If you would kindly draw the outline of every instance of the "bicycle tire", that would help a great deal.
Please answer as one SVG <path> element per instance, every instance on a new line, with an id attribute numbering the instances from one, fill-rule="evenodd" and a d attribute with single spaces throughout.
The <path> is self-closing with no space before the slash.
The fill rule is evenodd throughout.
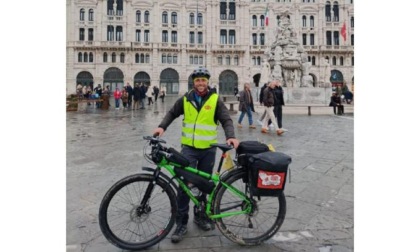
<path id="1" fill-rule="evenodd" d="M 255 195 L 252 200 L 252 210 L 250 214 L 233 215 L 231 216 L 215 219 L 216 225 L 222 234 L 231 241 L 241 245 L 258 245 L 274 236 L 283 223 L 286 212 L 286 201 L 283 191 L 279 196 L 273 197 L 261 197 L 259 201 Z M 215 199 L 212 205 L 213 213 L 219 214 L 237 211 L 246 208 L 246 203 L 220 183 L 215 192 Z M 248 185 L 242 181 L 247 175 L 245 169 L 234 169 L 223 177 L 223 182 L 237 189 L 245 194 L 249 199 L 250 195 Z M 223 210 L 229 208 L 229 210 Z M 252 228 L 250 225 L 252 222 Z"/>
<path id="2" fill-rule="evenodd" d="M 99 224 L 102 232 L 109 242 L 122 249 L 131 250 L 138 250 L 146 248 L 158 243 L 168 235 L 174 225 L 177 209 L 176 194 L 172 186 L 161 177 L 157 179 L 155 186 L 146 208 L 142 213 L 140 205 L 147 187 L 154 180 L 152 174 L 135 174 L 122 179 L 114 184 L 105 195 L 101 203 L 99 210 Z"/>

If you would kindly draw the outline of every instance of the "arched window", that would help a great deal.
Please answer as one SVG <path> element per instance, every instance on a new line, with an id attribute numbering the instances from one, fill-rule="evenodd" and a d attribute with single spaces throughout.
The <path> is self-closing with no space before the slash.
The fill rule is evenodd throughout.
<path id="1" fill-rule="evenodd" d="M 150 21 L 149 22 L 150 16 L 150 12 L 149 11 L 145 11 L 144 16 L 144 23 L 149 23 Z"/>
<path id="2" fill-rule="evenodd" d="M 333 56 L 332 61 L 332 65 L 336 65 L 337 61 L 336 63 L 336 58 L 337 57 Z"/>
<path id="3" fill-rule="evenodd" d="M 194 59 L 192 55 L 190 55 L 189 60 L 189 64 L 193 64 L 193 61 Z"/>
<path id="4" fill-rule="evenodd" d="M 103 58 L 103 62 L 106 63 L 107 62 L 108 54 L 105 52 L 104 51 Z"/>
<path id="5" fill-rule="evenodd" d="M 78 54 L 78 62 L 83 62 L 83 55 L 80 51 Z"/>
<path id="6" fill-rule="evenodd" d="M 255 27 L 257 26 L 257 17 L 258 16 L 254 15 L 252 17 L 252 26 Z"/>
<path id="7" fill-rule="evenodd" d="M 167 24 L 168 22 L 168 15 L 166 11 L 165 10 L 162 14 L 162 22 L 163 24 Z"/>
<path id="8" fill-rule="evenodd" d="M 218 59 L 218 65 L 222 65 L 223 63 L 223 58 L 220 54 L 217 59 Z"/>
<path id="9" fill-rule="evenodd" d="M 354 28 L 354 17 L 351 17 L 350 24 L 351 24 L 351 28 Z"/>
<path id="10" fill-rule="evenodd" d="M 80 41 L 84 41 L 85 39 L 85 29 L 84 28 L 80 28 L 79 31 L 79 39 Z"/>
<path id="11" fill-rule="evenodd" d="M 139 63 L 140 62 L 140 58 L 138 53 L 136 53 L 135 56 L 135 63 Z"/>
<path id="12" fill-rule="evenodd" d="M 340 65 L 343 66 L 344 64 L 344 59 L 341 55 L 340 60 Z"/>
<path id="13" fill-rule="evenodd" d="M 79 18 L 80 21 L 84 21 L 85 16 L 84 18 L 85 15 L 85 11 L 82 7 L 82 9 L 80 9 L 80 13 Z"/>
<path id="14" fill-rule="evenodd" d="M 197 22 L 198 25 L 202 25 L 203 23 L 203 17 L 201 13 L 198 13 Z"/>
<path id="15" fill-rule="evenodd" d="M 260 35 L 260 45 L 265 45 L 265 35 L 266 34 L 262 33 Z"/>
<path id="16" fill-rule="evenodd" d="M 351 63 L 353 67 L 354 65 L 354 55 L 351 59 Z"/>
<path id="17" fill-rule="evenodd" d="M 93 21 L 94 19 L 94 13 L 93 9 L 89 9 L 89 15 L 88 19 L 89 21 Z"/>
<path id="18" fill-rule="evenodd" d="M 328 0 L 326 3 L 325 9 L 326 21 L 331 21 L 331 4 Z"/>
<path id="19" fill-rule="evenodd" d="M 199 65 L 203 65 L 203 56 L 200 55 L 199 58 Z"/>
<path id="20" fill-rule="evenodd" d="M 260 25 L 262 28 L 265 24 L 265 19 L 264 15 L 260 15 Z"/>
<path id="21" fill-rule="evenodd" d="M 234 57 L 234 65 L 239 65 L 239 58 L 236 54 Z"/>
<path id="22" fill-rule="evenodd" d="M 174 54 L 173 57 L 173 63 L 175 64 L 179 63 L 177 61 L 178 56 L 177 58 L 177 54 Z"/>
<path id="23" fill-rule="evenodd" d="M 189 18 L 189 23 L 190 25 L 194 25 L 195 23 L 195 17 L 194 13 L 190 13 Z"/>
<path id="24" fill-rule="evenodd" d="M 162 63 L 166 63 L 166 54 L 162 54 L 162 60 L 161 58 L 162 62 Z"/>
<path id="25" fill-rule="evenodd" d="M 280 15 L 277 15 L 276 20 L 277 18 L 277 26 L 280 26 L 280 17 L 281 19 Z"/>
<path id="26" fill-rule="evenodd" d="M 126 54 L 122 53 L 120 55 L 120 63 L 124 63 L 125 61 L 125 55 Z"/>
<path id="27" fill-rule="evenodd" d="M 136 22 L 139 23 L 141 22 L 141 12 L 142 11 L 138 10 L 136 12 Z"/>
<path id="28" fill-rule="evenodd" d="M 113 52 L 111 57 L 112 59 L 111 58 L 112 63 L 115 63 L 116 61 L 116 54 L 117 53 Z"/>
<path id="29" fill-rule="evenodd" d="M 146 54 L 145 64 L 146 63 L 150 63 L 150 58 L 149 54 Z"/>
<path id="30" fill-rule="evenodd" d="M 140 56 L 140 63 L 145 63 L 145 55 L 142 53 Z"/>
<path id="31" fill-rule="evenodd" d="M 235 30 L 229 30 L 229 44 L 236 44 L 236 37 Z"/>
<path id="32" fill-rule="evenodd" d="M 261 57 L 259 56 L 257 56 L 257 65 L 261 65 Z"/>
<path id="33" fill-rule="evenodd" d="M 339 9 L 338 2 L 334 2 L 333 9 L 333 13 L 334 17 L 333 21 L 336 22 L 340 21 L 339 20 Z"/>
<path id="34" fill-rule="evenodd" d="M 257 35 L 258 34 L 254 33 L 252 35 L 252 45 L 257 45 Z"/>
<path id="35" fill-rule="evenodd" d="M 173 24 L 177 24 L 177 13 L 176 12 L 172 12 L 171 15 L 171 23 Z"/>
<path id="36" fill-rule="evenodd" d="M 351 45 L 354 46 L 354 34 L 352 34 L 351 37 Z"/>
<path id="37" fill-rule="evenodd" d="M 87 62 L 88 62 L 88 55 L 86 51 L 84 54 L 84 60 L 82 61 Z"/>
<path id="38" fill-rule="evenodd" d="M 302 27 L 306 27 L 306 19 L 307 19 L 305 15 L 302 17 Z"/>
<path id="39" fill-rule="evenodd" d="M 256 58 L 254 55 L 252 58 L 252 64 L 255 65 L 256 65 Z"/>
<path id="40" fill-rule="evenodd" d="M 89 54 L 89 62 L 93 62 L 93 54 L 91 51 Z"/>
<path id="41" fill-rule="evenodd" d="M 314 16 L 310 16 L 310 27 L 314 27 Z"/>
<path id="42" fill-rule="evenodd" d="M 168 64 L 172 64 L 172 55 L 170 54 L 168 54 L 167 58 L 167 62 Z"/>
<path id="43" fill-rule="evenodd" d="M 312 65 L 316 65 L 316 60 L 315 56 L 312 56 Z"/>
<path id="44" fill-rule="evenodd" d="M 302 45 L 307 45 L 307 34 L 303 33 L 305 34 L 302 34 Z"/>
<path id="45" fill-rule="evenodd" d="M 230 55 L 227 55 L 226 58 L 226 65 L 230 65 Z"/>

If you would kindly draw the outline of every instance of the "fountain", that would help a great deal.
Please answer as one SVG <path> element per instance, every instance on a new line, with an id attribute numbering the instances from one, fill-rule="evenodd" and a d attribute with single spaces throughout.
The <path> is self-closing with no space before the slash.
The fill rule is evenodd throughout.
<path id="1" fill-rule="evenodd" d="M 276 30 L 275 40 L 265 53 L 267 57 L 268 61 L 263 63 L 261 74 L 261 82 L 265 83 L 267 68 L 269 69 L 268 79 L 277 79 L 281 81 L 284 91 L 284 98 L 286 103 L 293 104 L 328 104 L 331 96 L 331 84 L 329 80 L 330 72 L 329 63 L 325 61 L 321 67 L 321 75 L 318 83 L 318 87 L 314 87 L 313 78 L 309 75 L 311 64 L 308 60 L 308 56 L 303 47 L 299 44 L 296 33 L 293 29 L 289 19 L 284 13 L 280 18 L 280 26 Z"/>

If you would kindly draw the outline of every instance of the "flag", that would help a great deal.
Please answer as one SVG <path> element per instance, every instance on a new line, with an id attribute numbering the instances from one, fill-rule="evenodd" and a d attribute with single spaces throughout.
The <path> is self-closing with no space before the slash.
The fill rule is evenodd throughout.
<path id="1" fill-rule="evenodd" d="M 229 153 L 224 154 L 226 155 L 225 161 L 224 162 L 222 166 L 222 168 L 228 170 L 232 168 L 233 168 L 234 165 L 231 157 L 229 154 Z"/>
<path id="2" fill-rule="evenodd" d="M 268 5 L 267 5 L 265 13 L 265 26 L 268 26 L 269 22 L 268 11 Z"/>
<path id="3" fill-rule="evenodd" d="M 346 41 L 346 23 L 344 22 L 342 27 L 341 30 L 341 34 L 343 37 L 344 41 Z"/>

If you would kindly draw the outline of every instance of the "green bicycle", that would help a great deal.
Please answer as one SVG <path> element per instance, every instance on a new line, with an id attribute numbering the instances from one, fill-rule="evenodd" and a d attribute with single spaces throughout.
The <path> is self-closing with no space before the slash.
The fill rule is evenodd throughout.
<path id="1" fill-rule="evenodd" d="M 270 238 L 278 231 L 284 220 L 286 212 L 286 202 L 283 190 L 271 196 L 257 195 L 250 180 L 251 173 L 235 159 L 235 167 L 220 174 L 223 162 L 227 152 L 234 147 L 224 144 L 212 144 L 223 151 L 217 170 L 213 175 L 198 170 L 189 166 L 189 162 L 176 150 L 164 146 L 165 141 L 157 137 L 148 136 L 142 138 L 148 141 L 143 149 L 145 158 L 155 164 L 156 168 L 143 167 L 144 173 L 135 174 L 124 178 L 115 183 L 104 196 L 99 209 L 99 223 L 101 230 L 110 243 L 122 249 L 131 250 L 145 249 L 158 243 L 169 234 L 174 225 L 177 211 L 176 190 L 183 190 L 190 197 L 192 201 L 218 228 L 223 235 L 233 242 L 243 245 L 257 245 Z M 191 181 L 203 192 L 208 194 L 207 202 L 200 201 L 192 192 L 189 185 Z"/>

